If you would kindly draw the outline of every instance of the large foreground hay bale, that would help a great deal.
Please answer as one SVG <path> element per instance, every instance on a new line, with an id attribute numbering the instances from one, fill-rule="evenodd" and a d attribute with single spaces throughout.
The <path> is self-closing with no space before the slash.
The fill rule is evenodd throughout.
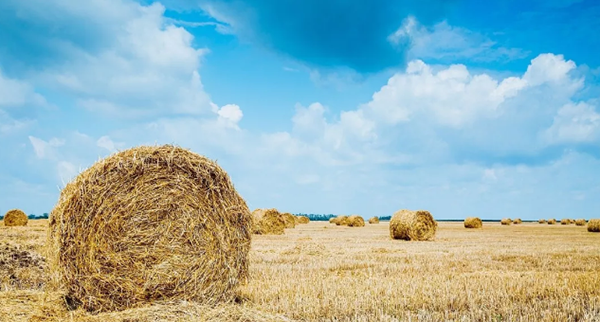
<path id="1" fill-rule="evenodd" d="M 517 218 L 513 220 L 513 224 L 521 224 L 522 222 L 523 221 L 519 218 Z"/>
<path id="2" fill-rule="evenodd" d="M 480 218 L 476 217 L 467 217 L 464 221 L 464 227 L 467 228 L 482 228 L 482 221 Z"/>
<path id="3" fill-rule="evenodd" d="M 548 221 L 548 225 L 555 225 L 557 223 L 556 219 L 549 219 Z"/>
<path id="4" fill-rule="evenodd" d="M 585 226 L 587 222 L 586 221 L 585 219 L 579 219 L 575 220 L 576 227 L 577 226 Z"/>
<path id="5" fill-rule="evenodd" d="M 390 235 L 392 239 L 413 240 L 420 241 L 433 239 L 435 235 L 438 225 L 432 216 L 428 211 L 421 210 L 415 211 L 407 210 L 403 209 L 395 212 L 390 221 Z"/>
<path id="6" fill-rule="evenodd" d="M 600 219 L 590 219 L 588 222 L 587 230 L 590 232 L 600 232 Z"/>
<path id="7" fill-rule="evenodd" d="M 253 222 L 253 233 L 261 235 L 279 235 L 284 234 L 284 230 L 286 227 L 286 223 L 283 215 L 276 209 L 272 208 L 273 209 L 256 209 L 252 212 Z"/>
<path id="8" fill-rule="evenodd" d="M 540 224 L 545 224 L 546 222 L 546 220 L 544 219 L 539 219 L 538 222 Z"/>
<path id="9" fill-rule="evenodd" d="M 341 215 L 337 217 L 335 223 L 338 226 L 347 226 L 349 222 L 348 220 L 348 216 Z"/>
<path id="10" fill-rule="evenodd" d="M 363 218 L 361 216 L 355 215 L 351 215 L 353 216 L 348 217 L 348 226 L 351 227 L 363 227 L 365 226 L 365 222 Z"/>
<path id="11" fill-rule="evenodd" d="M 289 229 L 294 228 L 295 228 L 296 223 L 296 219 L 295 216 L 290 213 L 284 213 L 282 214 L 281 215 L 285 223 L 285 228 Z"/>
<path id="12" fill-rule="evenodd" d="M 571 220 L 569 219 L 564 218 L 560 220 L 560 224 L 563 225 L 567 225 L 571 224 Z"/>
<path id="13" fill-rule="evenodd" d="M 237 284 L 247 279 L 252 225 L 252 217 L 245 202 L 236 191 L 227 173 L 211 160 L 182 148 L 166 145 L 155 147 L 143 146 L 120 152 L 99 161 L 78 176 L 62 190 L 59 201 L 50 214 L 49 233 L 51 271 L 59 273 L 61 286 L 72 301 L 91 311 L 121 310 L 160 300 L 178 301 L 191 300 L 210 303 L 234 299 Z"/>
<path id="14" fill-rule="evenodd" d="M 297 223 L 300 224 L 307 224 L 311 221 L 310 220 L 308 217 L 304 216 L 297 216 L 298 220 Z"/>
<path id="15" fill-rule="evenodd" d="M 370 218 L 368 222 L 370 223 L 368 224 L 379 224 L 380 221 L 378 217 L 375 216 L 375 217 Z"/>
<path id="16" fill-rule="evenodd" d="M 512 221 L 510 218 L 505 218 L 501 219 L 501 225 L 511 225 Z"/>
<path id="17" fill-rule="evenodd" d="M 26 214 L 22 211 L 18 209 L 12 209 L 7 212 L 4 216 L 4 217 L 3 221 L 5 226 L 26 226 L 28 222 L 28 218 Z"/>

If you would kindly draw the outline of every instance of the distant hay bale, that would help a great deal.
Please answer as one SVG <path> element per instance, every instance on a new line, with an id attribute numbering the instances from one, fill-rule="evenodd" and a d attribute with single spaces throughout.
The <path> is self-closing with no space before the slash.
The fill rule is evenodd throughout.
<path id="1" fill-rule="evenodd" d="M 438 225 L 432 216 L 428 211 L 421 210 L 415 211 L 407 210 L 403 209 L 395 212 L 390 221 L 390 235 L 392 239 L 413 240 L 418 241 L 431 240 L 435 235 Z"/>
<path id="2" fill-rule="evenodd" d="M 273 209 L 257 209 L 252 212 L 253 222 L 253 233 L 260 235 L 279 235 L 284 234 L 284 230 L 286 226 L 286 223 L 284 217 L 277 209 L 271 208 Z"/>
<path id="3" fill-rule="evenodd" d="M 570 219 L 564 219 L 564 218 L 560 220 L 560 224 L 563 225 L 567 225 L 571 224 L 571 223 Z"/>
<path id="4" fill-rule="evenodd" d="M 482 228 L 482 221 L 480 218 L 476 217 L 467 217 L 464 221 L 464 227 L 467 228 Z"/>
<path id="5" fill-rule="evenodd" d="M 579 219 L 575 220 L 576 227 L 577 226 L 585 226 L 586 224 L 586 220 L 584 219 Z"/>
<path id="6" fill-rule="evenodd" d="M 335 224 L 336 218 L 335 217 L 331 217 L 330 219 L 329 217 L 329 223 L 331 224 Z"/>
<path id="7" fill-rule="evenodd" d="M 298 220 L 298 224 L 307 224 L 311 221 L 310 220 L 308 217 L 304 216 L 297 216 Z"/>
<path id="8" fill-rule="evenodd" d="M 378 217 L 374 216 L 376 217 L 373 217 L 368 220 L 369 224 L 379 224 L 380 221 Z"/>
<path id="9" fill-rule="evenodd" d="M 511 225 L 512 221 L 510 218 L 503 218 L 501 221 L 501 225 Z"/>
<path id="10" fill-rule="evenodd" d="M 517 218 L 513 220 L 513 224 L 521 224 L 522 222 L 523 221 L 519 218 Z"/>
<path id="11" fill-rule="evenodd" d="M 283 217 L 285 224 L 285 228 L 289 229 L 294 228 L 295 228 L 296 222 L 295 216 L 290 213 L 282 213 L 281 216 Z"/>
<path id="12" fill-rule="evenodd" d="M 549 219 L 548 221 L 548 225 L 555 225 L 557 223 L 556 219 Z"/>
<path id="13" fill-rule="evenodd" d="M 351 215 L 353 216 L 348 217 L 348 226 L 351 227 L 363 227 L 365 226 L 365 222 L 363 218 L 361 216 L 355 215 Z"/>
<path id="14" fill-rule="evenodd" d="M 252 217 L 244 200 L 236 191 L 227 173 L 211 160 L 179 147 L 165 145 L 161 146 L 142 146 L 119 152 L 97 162 L 79 175 L 62 190 L 58 203 L 51 213 L 49 223 L 49 251 L 50 271 L 59 273 L 59 286 L 74 303 L 94 312 L 119 310 L 140 306 L 162 300 L 175 302 L 188 300 L 206 303 L 234 300 L 239 283 L 247 280 L 252 227 Z"/>
<path id="15" fill-rule="evenodd" d="M 7 212 L 4 216 L 4 217 L 3 221 L 5 226 L 26 226 L 28 222 L 28 218 L 26 214 L 22 211 L 18 209 L 12 209 Z"/>
<path id="16" fill-rule="evenodd" d="M 588 225 L 587 228 L 588 232 L 600 232 L 600 219 L 591 219 L 588 221 Z"/>
<path id="17" fill-rule="evenodd" d="M 546 220 L 544 219 L 539 219 L 538 222 L 540 224 L 545 224 L 546 222 Z"/>
<path id="18" fill-rule="evenodd" d="M 575 224 L 576 222 L 576 220 L 572 219 L 570 219 L 570 224 Z"/>
<path id="19" fill-rule="evenodd" d="M 338 226 L 347 226 L 349 222 L 348 221 L 348 216 L 341 215 L 336 218 L 335 224 Z"/>

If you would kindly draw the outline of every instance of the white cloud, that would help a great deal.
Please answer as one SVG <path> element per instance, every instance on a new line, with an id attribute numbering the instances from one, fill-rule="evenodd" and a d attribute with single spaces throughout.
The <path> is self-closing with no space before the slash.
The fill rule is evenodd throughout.
<path id="1" fill-rule="evenodd" d="M 570 60 L 566 61 L 563 55 L 545 54 L 541 54 L 532 60 L 523 78 L 530 86 L 540 85 L 546 82 L 553 82 L 570 81 L 568 78 L 569 72 L 576 68 L 576 64 Z M 583 80 L 578 81 L 574 85 L 579 86 Z"/>
<path id="2" fill-rule="evenodd" d="M 56 156 L 56 152 L 55 148 L 60 146 L 64 144 L 64 141 L 59 139 L 54 138 L 47 142 L 41 139 L 37 138 L 33 136 L 28 136 L 29 140 L 34 150 L 36 156 L 41 159 L 54 159 Z"/>
<path id="3" fill-rule="evenodd" d="M 597 142 L 600 138 L 600 115 L 596 110 L 594 106 L 584 102 L 576 103 L 569 103 L 560 108 L 555 117 L 552 126 L 546 130 L 543 134 L 546 140 L 550 143 L 582 143 Z"/>
<path id="4" fill-rule="evenodd" d="M 2 70 L 0 70 L 0 108 L 14 107 L 29 104 L 37 106 L 45 105 L 46 101 L 43 96 L 35 92 L 32 86 L 26 82 L 8 78 L 3 75 Z"/>
<path id="5" fill-rule="evenodd" d="M 402 24 L 395 32 L 388 36 L 388 41 L 393 44 L 403 46 L 408 44 L 410 47 L 408 54 L 409 59 L 430 59 L 447 60 L 452 61 L 457 59 L 466 58 L 478 61 L 493 61 L 501 59 L 506 60 L 525 57 L 526 53 L 519 49 L 502 47 L 484 35 L 463 28 L 451 26 L 445 21 L 438 23 L 431 27 L 427 27 L 420 24 L 414 17 L 410 16 L 404 20 Z"/>
<path id="6" fill-rule="evenodd" d="M 243 118 L 243 113 L 239 106 L 232 104 L 228 104 L 218 109 L 218 112 L 217 112 L 219 120 L 228 126 L 237 128 L 237 124 Z"/>
<path id="7" fill-rule="evenodd" d="M 97 146 L 105 149 L 112 153 L 117 151 L 116 144 L 111 140 L 109 136 L 101 136 L 96 142 Z"/>
<path id="8" fill-rule="evenodd" d="M 99 6 L 96 12 L 71 4 L 62 8 L 63 12 L 56 7 L 51 8 L 58 14 L 71 14 L 77 19 L 106 19 L 107 23 L 96 25 L 88 37 L 96 33 L 107 36 L 98 40 L 92 51 L 76 41 L 68 43 L 70 50 L 65 52 L 64 59 L 53 65 L 47 66 L 36 79 L 39 84 L 77 98 L 79 105 L 87 110 L 115 117 L 138 118 L 172 113 L 181 114 L 199 115 L 211 112 L 211 102 L 203 87 L 198 71 L 201 58 L 209 52 L 204 48 L 194 48 L 192 34 L 163 16 L 165 8 L 158 3 L 147 6 L 127 1 L 111 0 L 104 4 L 95 2 L 89 6 Z M 104 8 L 109 2 L 112 8 Z"/>

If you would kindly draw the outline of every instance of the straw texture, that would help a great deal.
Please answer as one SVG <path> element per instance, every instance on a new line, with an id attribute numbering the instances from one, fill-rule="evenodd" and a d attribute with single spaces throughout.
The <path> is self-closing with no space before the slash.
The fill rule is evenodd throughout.
<path id="1" fill-rule="evenodd" d="M 3 221 L 5 226 L 26 226 L 28 222 L 28 218 L 26 214 L 22 211 L 18 209 L 12 209 L 7 212 L 4 217 Z"/>
<path id="2" fill-rule="evenodd" d="M 209 303 L 232 300 L 236 286 L 247 279 L 252 225 L 252 218 L 245 202 L 236 191 L 227 173 L 211 160 L 179 147 L 165 146 L 143 146 L 120 152 L 99 161 L 78 176 L 62 190 L 58 203 L 51 212 L 49 224 L 50 269 L 60 275 L 60 287 L 66 291 L 68 299 L 90 311 L 107 311 L 127 309 L 158 300 L 192 300 Z"/>
<path id="3" fill-rule="evenodd" d="M 467 228 L 482 228 L 482 221 L 480 218 L 476 217 L 467 217 L 464 221 L 464 227 Z"/>
<path id="4" fill-rule="evenodd" d="M 261 235 L 280 235 L 284 234 L 284 230 L 286 227 L 286 222 L 284 217 L 277 209 L 271 208 L 273 209 L 257 209 L 252 212 L 253 220 L 254 220 L 253 227 L 253 233 Z"/>
<path id="5" fill-rule="evenodd" d="M 428 211 L 420 210 L 416 211 L 406 210 L 398 210 L 392 217 L 390 221 L 390 235 L 392 239 L 412 240 L 419 241 L 430 240 L 434 238 L 437 228 L 437 223 Z"/>

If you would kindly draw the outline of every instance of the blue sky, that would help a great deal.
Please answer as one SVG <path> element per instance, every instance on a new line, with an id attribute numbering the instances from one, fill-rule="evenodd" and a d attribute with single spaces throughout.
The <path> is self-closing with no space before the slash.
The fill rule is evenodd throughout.
<path id="1" fill-rule="evenodd" d="M 483 5 L 480 1 L 387 1 L 283 1 L 167 0 L 160 2 L 125 0 L 23 0 L 0 1 L 0 171 L 0 214 L 14 207 L 36 214 L 51 211 L 64 184 L 100 158 L 136 145 L 169 143 L 183 146 L 217 161 L 227 172 L 251 208 L 274 207 L 290 212 L 377 215 L 388 215 L 401 208 L 430 210 L 437 219 L 473 216 L 490 219 L 508 216 L 526 219 L 600 216 L 600 57 L 600 4 L 596 1 L 499 1 Z"/>

